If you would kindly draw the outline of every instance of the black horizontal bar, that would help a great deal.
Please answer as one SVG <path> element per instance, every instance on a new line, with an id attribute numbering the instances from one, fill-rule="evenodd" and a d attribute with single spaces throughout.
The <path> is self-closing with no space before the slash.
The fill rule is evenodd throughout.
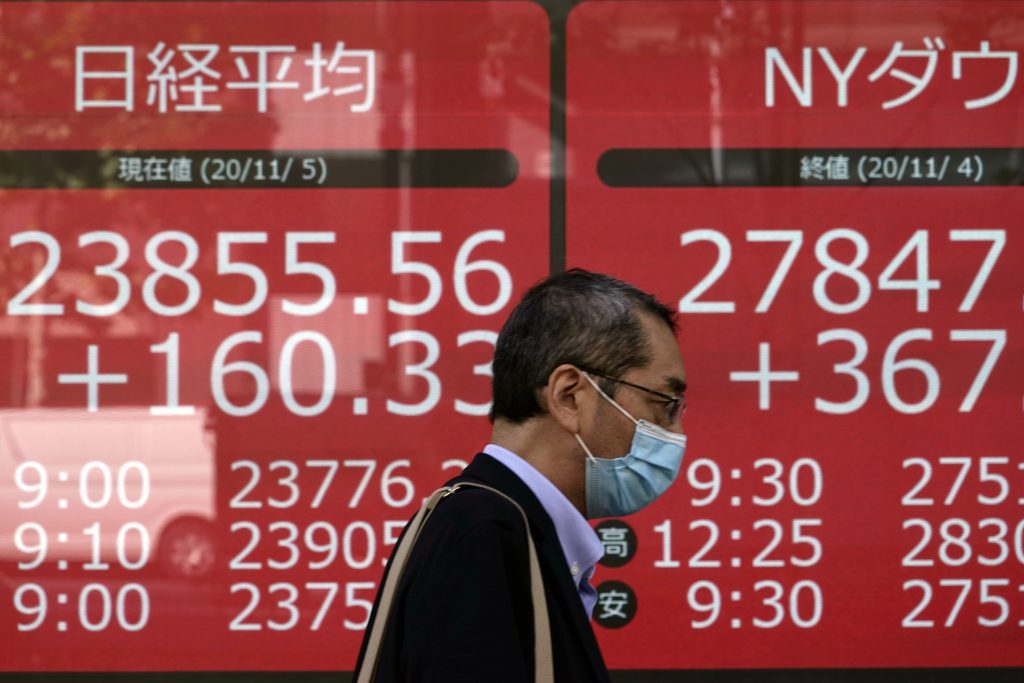
<path id="1" fill-rule="evenodd" d="M 597 171 L 602 182 L 611 187 L 687 188 L 692 187 L 829 187 L 902 186 L 1003 186 L 1024 184 L 1024 148 L 640 148 L 632 149 L 618 148 L 605 151 L 598 160 Z"/>
<path id="2" fill-rule="evenodd" d="M 732 669 L 710 670 L 611 670 L 610 675 L 612 683 L 777 683 L 818 683 L 823 680 L 832 683 L 935 683 L 1021 683 L 1024 668 L 971 668 L 843 669 Z M 345 683 L 352 680 L 351 672 L 318 671 L 256 672 L 249 671 L 181 672 L 94 673 L 0 673 L 0 682 L 73 683 L 196 683 L 329 683 Z"/>
<path id="3" fill-rule="evenodd" d="M 396 188 L 501 188 L 510 185 L 518 176 L 518 160 L 506 149 L 383 149 L 376 150 L 7 150 L 0 152 L 0 188 L 21 189 L 259 189 L 320 188 L 365 189 Z"/>

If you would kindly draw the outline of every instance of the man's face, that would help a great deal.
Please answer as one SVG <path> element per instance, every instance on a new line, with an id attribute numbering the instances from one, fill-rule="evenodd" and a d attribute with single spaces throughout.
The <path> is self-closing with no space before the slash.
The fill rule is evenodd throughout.
<path id="1" fill-rule="evenodd" d="M 617 378 L 673 397 L 685 393 L 686 376 L 678 345 L 670 328 L 663 321 L 642 312 L 639 316 L 652 350 L 652 360 L 646 367 L 632 368 Z M 613 458 L 624 455 L 630 450 L 635 425 L 605 399 L 598 397 L 593 436 L 583 434 L 595 457 Z M 619 383 L 612 383 L 614 400 L 637 420 L 643 419 L 677 433 L 682 431 L 680 415 L 671 420 L 670 407 L 662 398 L 639 389 Z"/>

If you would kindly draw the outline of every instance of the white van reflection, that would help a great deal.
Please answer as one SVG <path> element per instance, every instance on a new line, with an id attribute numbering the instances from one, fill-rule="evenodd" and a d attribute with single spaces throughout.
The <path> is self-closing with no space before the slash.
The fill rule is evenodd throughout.
<path id="1" fill-rule="evenodd" d="M 156 562 L 169 577 L 200 580 L 212 576 L 216 566 L 214 436 L 206 427 L 206 411 L 200 408 L 188 416 L 155 416 L 141 408 L 105 408 L 95 413 L 73 409 L 0 410 L 0 562 L 18 561 L 20 571 L 54 566 L 59 570 L 139 569 Z"/>

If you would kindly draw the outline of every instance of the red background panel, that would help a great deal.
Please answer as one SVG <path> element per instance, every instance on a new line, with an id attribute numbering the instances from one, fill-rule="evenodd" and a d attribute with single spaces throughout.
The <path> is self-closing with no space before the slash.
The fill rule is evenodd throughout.
<path id="1" fill-rule="evenodd" d="M 1 668 L 8 671 L 341 670 L 353 668 L 369 603 L 396 536 L 422 498 L 459 470 L 450 460 L 468 460 L 488 441 L 488 422 L 456 410 L 456 402 L 488 403 L 490 343 L 459 339 L 467 331 L 495 333 L 522 292 L 548 272 L 549 97 L 548 28 L 543 11 L 527 3 L 441 3 L 54 3 L 5 5 L 0 61 L 12 82 L 0 104 L 5 143 L 15 149 L 311 150 L 306 156 L 356 149 L 505 149 L 515 157 L 519 172 L 504 188 L 0 190 L 0 246 L 4 262 L 2 334 L 4 410 L 0 411 L 4 527 Z M 132 45 L 140 70 L 155 43 L 280 44 L 297 46 L 295 70 L 316 40 L 331 48 L 341 39 L 349 48 L 377 50 L 376 100 L 370 112 L 352 113 L 343 99 L 303 101 L 299 90 L 271 96 L 267 114 L 235 91 L 219 113 L 159 113 L 145 106 L 146 85 L 138 79 L 133 113 L 99 109 L 74 112 L 74 47 L 81 45 Z M 316 416 L 299 416 L 284 403 L 279 376 L 286 339 L 302 331 L 323 335 L 338 365 L 329 407 Z M 199 256 L 190 270 L 201 292 L 197 305 L 182 316 L 158 316 L 144 302 L 141 291 L 154 270 L 145 247 L 161 231 L 181 231 L 195 240 Z M 166 577 L 157 565 L 163 535 L 185 496 L 197 499 L 190 512 L 212 522 L 219 564 L 204 582 Z M 232 416 L 212 393 L 211 368 L 229 336 L 248 329 L 263 341 L 235 346 L 224 360 L 253 363 L 270 377 L 267 402 L 250 416 Z M 127 239 L 131 301 L 117 316 L 91 317 L 75 312 L 75 300 L 98 304 L 113 300 L 116 284 L 93 270 L 113 260 L 112 245 L 78 246 L 83 233 L 113 230 Z M 282 314 L 282 301 L 312 302 L 322 290 L 315 275 L 286 273 L 286 235 L 301 231 L 334 233 L 335 243 L 300 245 L 298 258 L 330 269 L 338 292 L 329 309 L 313 317 Z M 244 303 L 254 291 L 247 276 L 218 273 L 218 232 L 265 232 L 266 244 L 232 245 L 231 260 L 256 266 L 267 276 L 267 303 L 241 318 L 215 313 L 213 302 Z M 136 511 L 117 504 L 89 509 L 83 496 L 98 496 L 100 461 L 116 475 L 127 457 L 143 462 L 152 477 L 151 502 Z M 30 302 L 62 303 L 63 316 L 7 316 L 7 304 L 42 268 L 47 256 L 42 244 L 11 245 L 15 233 L 45 231 L 61 245 L 58 267 Z M 109 625 L 91 632 L 85 625 L 101 622 L 103 590 L 115 598 L 126 582 L 141 583 L 151 599 L 148 623 L 139 632 L 122 629 L 112 611 Z M 438 233 L 432 242 L 405 244 L 402 260 L 436 276 L 441 296 L 429 312 L 413 316 L 390 312 L 388 302 L 422 302 L 433 288 L 422 273 L 397 274 L 393 234 L 402 231 Z M 318 347 L 305 341 L 296 348 L 290 377 L 299 406 L 316 404 L 325 375 Z M 165 403 L 167 354 L 150 350 L 174 333 L 179 336 L 179 402 L 198 407 L 193 419 L 150 416 L 148 407 Z M 128 384 L 100 387 L 98 413 L 86 412 L 86 387 L 59 384 L 57 375 L 84 372 L 88 346 L 98 345 L 101 372 L 128 374 Z M 151 561 L 139 571 L 119 569 L 113 535 L 132 521 L 147 527 Z M 35 496 L 14 484 L 15 469 L 29 460 L 43 466 L 51 486 L 41 504 L 22 507 Z M 50 543 L 44 564 L 26 569 L 36 555 L 14 547 L 15 527 L 41 523 Z M 49 604 L 41 625 L 19 631 L 37 618 L 16 608 L 14 592 L 30 583 L 44 592 Z M 254 400 L 256 383 L 237 371 L 224 383 L 227 400 L 237 406 Z M 82 529 L 100 522 L 107 570 L 86 569 L 91 539 Z M 157 284 L 157 299 L 171 306 L 185 300 L 186 286 L 165 274 Z M 433 382 L 438 396 L 420 415 L 398 415 L 394 406 L 424 403 Z M 461 282 L 476 305 L 505 302 L 483 314 L 472 313 L 456 290 Z M 182 244 L 165 244 L 158 253 L 171 265 L 182 263 Z M 127 594 L 125 619 L 132 624 L 140 617 L 136 594 Z M 501 231 L 470 248 L 466 241 L 485 231 Z M 20 601 L 30 613 L 38 595 L 30 591 Z M 509 291 L 499 289 L 499 274 L 508 274 Z M 308 462 L 338 464 L 328 483 L 326 466 Z M 425 341 L 399 342 L 403 333 Z M 222 62 L 225 80 L 235 67 Z"/>
<path id="2" fill-rule="evenodd" d="M 950 53 L 990 41 L 992 50 L 1021 50 L 1020 34 L 1001 29 L 1022 19 L 1012 3 L 612 2 L 579 5 L 568 18 L 567 264 L 610 272 L 658 294 L 673 307 L 703 282 L 709 285 L 696 301 L 734 303 L 734 312 L 682 312 L 680 341 L 688 371 L 690 406 L 683 423 L 690 438 L 683 475 L 663 500 L 628 520 L 638 533 L 640 552 L 626 567 L 599 570 L 598 580 L 621 579 L 637 591 L 638 615 L 626 628 L 599 631 L 610 666 L 624 668 L 1002 666 L 1023 664 L 1024 556 L 983 564 L 978 557 L 999 559 L 1000 544 L 989 539 L 996 518 L 1012 533 L 1024 514 L 1021 413 L 1024 392 L 1022 301 L 1021 193 L 1014 187 L 901 188 L 723 187 L 614 188 L 603 185 L 596 172 L 599 156 L 615 148 L 874 148 L 1017 147 L 1022 139 L 1020 86 L 992 107 L 967 111 L 962 102 L 998 89 L 1006 69 L 999 61 L 965 63 L 964 80 L 951 79 Z M 860 46 L 867 50 L 849 85 L 849 106 L 837 106 L 835 83 L 815 51 L 813 66 L 813 106 L 801 108 L 780 77 L 775 108 L 765 106 L 765 48 L 778 47 L 799 77 L 801 49 L 825 47 L 844 66 Z M 914 50 L 938 35 L 945 43 L 934 78 L 918 99 L 888 110 L 881 106 L 910 87 L 892 76 L 868 79 L 898 39 Z M 940 283 L 919 313 L 914 292 L 881 290 L 879 277 L 917 230 L 927 232 L 927 277 Z M 883 386 L 887 366 L 910 357 L 933 365 L 939 381 L 938 398 L 914 415 L 897 409 Z M 972 311 L 957 311 L 991 243 L 954 241 L 951 230 L 1004 230 L 1005 244 Z M 870 297 L 849 313 L 829 313 L 814 292 L 830 257 L 843 265 L 858 257 L 849 231 L 857 231 L 865 244 L 857 276 L 833 272 L 823 286 L 828 300 L 844 305 L 857 297 L 856 277 L 865 278 Z M 754 243 L 747 232 L 795 230 L 803 241 L 770 309 L 754 312 L 789 243 Z M 835 368 L 854 359 L 853 341 L 818 341 L 828 329 L 863 338 L 866 354 L 855 366 L 866 382 L 866 399 L 848 415 L 816 411 L 816 399 L 849 402 L 858 390 L 856 377 Z M 973 408 L 959 410 L 993 343 L 952 341 L 952 330 L 997 330 L 1007 339 Z M 760 409 L 757 383 L 733 380 L 732 373 L 757 370 L 761 343 L 769 344 L 772 371 L 799 372 L 799 380 L 772 383 L 768 407 Z M 999 492 L 997 483 L 980 481 L 981 458 L 1001 457 L 1011 492 L 996 506 L 978 502 Z M 895 397 L 911 405 L 925 400 L 927 385 L 920 371 L 895 372 Z M 997 602 L 982 603 L 981 581 L 1001 578 L 1009 617 L 993 628 L 978 622 L 1000 617 Z M 949 519 L 969 526 L 970 559 L 962 562 L 955 543 L 943 545 L 941 527 Z M 911 458 L 928 459 L 932 476 L 918 497 L 936 501 L 925 507 L 901 504 L 924 475 Z M 775 497 L 765 458 L 779 461 L 786 493 L 778 504 L 756 504 Z M 708 492 L 693 485 L 709 478 L 709 459 L 720 471 L 720 488 L 710 505 L 696 505 Z M 944 627 L 960 589 L 940 581 L 971 580 L 963 607 L 950 627 Z M 819 542 L 822 556 L 808 567 L 792 562 L 812 557 L 814 544 L 793 533 L 794 520 L 816 520 L 799 528 Z M 958 467 L 939 460 L 969 457 L 969 474 L 948 506 Z M 892 349 L 893 340 L 909 330 L 930 330 L 932 337 Z M 809 467 L 803 459 L 816 461 L 822 474 L 821 496 L 813 498 Z M 697 609 L 715 589 L 721 597 L 715 619 Z M 891 275 L 914 280 L 916 251 Z M 932 598 L 915 617 L 924 590 L 906 581 L 928 581 Z M 698 229 L 718 234 L 683 246 L 682 236 Z M 797 468 L 797 493 L 809 504 L 794 503 L 788 477 Z M 928 522 L 933 538 L 915 555 L 924 522 Z M 820 613 L 814 614 L 811 583 L 821 592 Z M 664 521 L 671 521 L 671 547 L 667 555 Z M 904 627 L 915 621 L 933 621 L 933 627 Z M 657 567 L 667 559 L 681 562 L 678 568 Z M 913 60 L 898 67 L 919 74 Z"/>

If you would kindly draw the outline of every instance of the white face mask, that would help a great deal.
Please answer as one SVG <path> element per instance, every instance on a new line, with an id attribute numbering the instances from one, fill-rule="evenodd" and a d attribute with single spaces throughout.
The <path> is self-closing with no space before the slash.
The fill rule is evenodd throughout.
<path id="1" fill-rule="evenodd" d="M 636 425 L 630 451 L 626 455 L 611 459 L 595 458 L 578 433 L 574 435 L 588 457 L 585 480 L 586 510 L 588 518 L 628 515 L 641 509 L 655 500 L 667 490 L 678 475 L 684 455 L 687 436 L 675 433 L 645 420 L 637 420 L 606 394 L 590 376 L 584 372 L 586 378 L 600 394 Z"/>

